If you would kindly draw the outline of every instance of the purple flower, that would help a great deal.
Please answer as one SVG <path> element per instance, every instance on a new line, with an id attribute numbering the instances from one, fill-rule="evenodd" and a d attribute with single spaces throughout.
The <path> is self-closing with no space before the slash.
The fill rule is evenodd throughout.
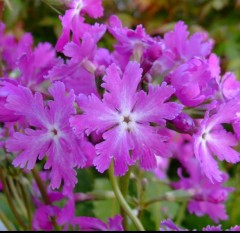
<path id="1" fill-rule="evenodd" d="M 57 62 L 55 51 L 51 44 L 47 43 L 40 43 L 34 50 L 30 50 L 22 55 L 19 59 L 17 64 L 20 72 L 20 74 L 17 80 L 19 84 L 30 88 L 31 89 L 35 91 L 39 91 L 44 92 L 43 89 L 40 84 L 44 82 L 45 81 L 44 77 L 47 73 Z"/>
<path id="2" fill-rule="evenodd" d="M 18 41 L 13 35 L 9 34 L 5 35 L 5 26 L 1 21 L 0 24 L 0 45 L 1 55 L 2 59 L 6 65 L 4 67 L 3 65 L 3 70 L 4 76 L 7 76 L 11 74 L 10 72 L 14 72 L 18 73 L 18 68 L 17 63 L 19 58 L 24 54 L 31 50 L 33 43 L 33 39 L 30 33 L 25 33 Z"/>
<path id="3" fill-rule="evenodd" d="M 222 182 L 220 183 L 217 182 L 213 184 L 209 180 L 201 171 L 199 168 L 199 164 L 197 160 L 193 157 L 189 157 L 189 158 L 185 160 L 181 160 L 183 166 L 186 170 L 189 175 L 188 177 L 184 177 L 182 173 L 182 169 L 178 169 L 178 173 L 181 179 L 177 182 L 172 182 L 171 186 L 176 189 L 182 189 L 188 191 L 192 196 L 188 203 L 188 209 L 190 213 L 194 213 L 198 216 L 202 216 L 206 214 L 210 216 L 210 217 L 214 222 L 218 222 L 220 218 L 220 220 L 226 220 L 227 216 L 225 208 L 224 203 L 227 199 L 228 193 L 233 191 L 233 188 L 229 187 L 223 187 L 223 182 L 227 180 L 227 175 L 225 174 L 222 175 Z"/>
<path id="4" fill-rule="evenodd" d="M 145 30 L 142 25 L 138 25 L 135 30 L 127 28 L 128 27 L 123 27 L 121 22 L 119 18 L 117 16 L 113 15 L 114 16 L 111 16 L 109 21 L 110 25 L 109 25 L 108 29 L 113 36 L 114 36 L 118 43 L 114 45 L 115 50 L 114 53 L 113 58 L 114 56 L 114 62 L 119 65 L 123 69 L 125 68 L 131 57 L 132 56 L 135 60 L 140 61 L 143 54 L 146 49 L 151 45 L 158 45 L 161 49 L 161 44 L 159 44 L 145 32 Z M 149 54 L 153 56 L 153 53 L 149 51 Z M 155 47 L 154 47 L 155 50 L 159 48 Z"/>
<path id="5" fill-rule="evenodd" d="M 122 224 L 122 222 L 123 218 L 119 215 L 117 215 L 112 218 L 109 218 L 108 220 L 108 224 L 107 224 L 100 220 L 96 218 L 90 217 L 76 217 L 74 220 L 74 224 L 78 225 L 82 231 L 124 231 Z"/>
<path id="6" fill-rule="evenodd" d="M 222 177 L 221 173 L 218 168 L 217 162 L 214 160 L 213 155 L 217 156 L 217 158 L 221 160 L 226 160 L 227 162 L 234 163 L 238 162 L 240 158 L 240 154 L 235 150 L 232 147 L 236 146 L 238 142 L 234 134 L 225 130 L 221 124 L 223 123 L 227 123 L 231 124 L 234 120 L 238 114 L 239 108 L 239 102 L 238 97 L 226 103 L 221 104 L 218 109 L 216 113 L 210 116 L 209 110 L 206 113 L 204 118 L 201 122 L 198 131 L 193 136 L 194 142 L 194 152 L 197 159 L 200 163 L 201 168 L 207 177 L 213 182 L 214 180 L 220 182 L 222 181 Z"/>
<path id="7" fill-rule="evenodd" d="M 71 31 L 72 33 L 72 37 L 74 42 L 77 43 L 78 41 L 89 28 L 91 26 L 85 23 L 84 22 L 83 14 L 88 14 L 90 17 L 95 18 L 101 17 L 103 14 L 102 0 L 72 0 L 67 3 L 69 8 L 65 13 L 64 16 L 60 17 L 61 23 L 62 21 L 62 26 L 63 28 L 62 33 L 57 43 L 56 48 L 58 51 L 62 51 L 64 47 L 69 40 L 70 36 Z"/>
<path id="8" fill-rule="evenodd" d="M 26 120 L 31 128 L 26 128 L 24 133 L 17 132 L 7 141 L 6 145 L 8 152 L 20 152 L 14 160 L 13 164 L 22 168 L 26 166 L 27 169 L 33 169 L 38 159 L 42 160 L 46 155 L 48 158 L 45 165 L 45 169 L 51 169 L 51 179 L 50 186 L 55 189 L 60 187 L 62 181 L 64 181 L 64 192 L 70 192 L 77 182 L 76 173 L 74 169 L 75 166 L 82 167 L 85 165 L 86 161 L 85 155 L 83 154 L 82 147 L 83 142 L 76 138 L 72 131 L 69 124 L 69 117 L 75 113 L 74 105 L 74 95 L 72 91 L 66 95 L 64 83 L 56 82 L 49 88 L 49 92 L 52 96 L 54 100 L 49 101 L 45 107 L 42 96 L 39 92 L 34 95 L 29 89 L 18 85 L 18 93 L 8 95 L 6 107 L 14 112 L 18 115 L 25 117 Z"/>
<path id="9" fill-rule="evenodd" d="M 215 78 L 212 78 L 208 63 L 204 60 L 198 58 L 194 58 L 176 68 L 170 76 L 171 80 L 171 83 L 176 90 L 176 95 L 181 102 L 185 105 L 190 107 L 198 105 L 214 94 L 217 89 L 217 84 Z"/>
<path id="10" fill-rule="evenodd" d="M 188 231 L 187 229 L 183 229 L 175 225 L 171 219 L 169 219 L 161 221 L 160 225 L 160 229 L 158 230 L 163 231 Z"/>
<path id="11" fill-rule="evenodd" d="M 97 63 L 102 61 L 99 59 L 95 59 L 95 55 L 99 56 L 101 53 L 97 47 L 97 43 L 105 32 L 107 28 L 103 25 L 96 24 L 90 28 L 89 32 L 84 33 L 82 38 L 81 43 L 70 42 L 65 45 L 63 52 L 65 56 L 70 58 L 70 60 L 67 60 L 66 65 L 61 59 L 59 63 L 51 69 L 46 77 L 51 80 L 60 80 L 64 82 L 66 86 L 67 90 L 73 89 L 76 94 L 82 93 L 88 95 L 92 93 L 97 94 L 97 90 L 94 73 L 98 67 Z"/>
<path id="12" fill-rule="evenodd" d="M 13 122 L 18 120 L 22 117 L 18 116 L 16 116 L 14 111 L 10 110 L 9 109 L 5 107 L 7 97 L 10 93 L 15 94 L 13 93 L 18 92 L 17 84 L 18 83 L 14 81 L 9 79 L 1 79 L 0 82 L 0 121 L 3 122 Z M 12 85 L 7 85 L 10 84 Z"/>
<path id="13" fill-rule="evenodd" d="M 172 220 L 170 219 L 166 219 L 168 220 L 163 220 L 160 224 L 160 231 L 190 231 L 187 229 L 183 229 L 174 224 Z M 202 231 L 223 231 L 221 227 L 221 225 L 215 226 L 209 226 L 209 225 L 207 226 L 203 228 L 202 227 Z M 224 231 L 239 231 L 239 226 L 236 225 L 236 226 L 229 228 L 231 229 L 227 229 Z M 199 231 L 195 229 L 194 229 L 193 231 Z"/>
<path id="14" fill-rule="evenodd" d="M 88 136 L 91 132 L 102 133 L 104 141 L 96 145 L 96 148 L 98 156 L 94 159 L 94 164 L 99 172 L 103 172 L 108 169 L 112 160 L 114 160 L 115 170 L 115 175 L 124 175 L 128 169 L 128 165 L 133 165 L 138 158 L 142 169 L 150 170 L 156 167 L 156 160 L 155 155 L 165 156 L 169 156 L 169 150 L 165 144 L 166 138 L 157 133 L 155 128 L 150 125 L 150 121 L 164 126 L 166 119 L 172 120 L 181 112 L 182 106 L 176 103 L 169 102 L 165 103 L 170 96 L 174 93 L 174 88 L 163 83 L 161 86 L 149 86 L 149 90 L 148 94 L 142 91 L 136 91 L 141 78 L 141 74 L 142 70 L 137 62 L 130 62 L 121 76 L 119 68 L 114 63 L 108 68 L 106 76 L 103 78 L 104 82 L 102 85 L 106 91 L 102 101 L 93 94 L 87 97 L 83 95 L 79 95 L 77 100 L 80 107 L 84 114 L 76 116 L 71 119 L 71 124 L 78 135 L 86 131 Z"/>
<path id="15" fill-rule="evenodd" d="M 36 210 L 33 217 L 32 225 L 34 230 L 41 230 L 50 231 L 54 230 L 54 227 L 51 221 L 51 218 L 55 218 L 59 213 L 60 212 L 60 208 L 56 206 L 43 205 Z"/>
<path id="16" fill-rule="evenodd" d="M 229 100 L 237 96 L 240 91 L 240 82 L 237 80 L 235 75 L 231 72 L 228 72 L 222 77 L 220 85 L 220 90 L 225 100 Z"/>

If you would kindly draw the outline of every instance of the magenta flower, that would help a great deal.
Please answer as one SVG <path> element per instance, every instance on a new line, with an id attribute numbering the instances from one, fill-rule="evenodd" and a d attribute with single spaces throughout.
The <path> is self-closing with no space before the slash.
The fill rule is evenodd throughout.
<path id="1" fill-rule="evenodd" d="M 113 54 L 114 60 L 114 62 L 120 66 L 123 70 L 125 68 L 131 57 L 131 55 L 134 60 L 140 61 L 141 58 L 145 50 L 151 45 L 156 45 L 154 48 L 155 50 L 158 49 L 157 46 L 161 48 L 161 44 L 159 44 L 145 32 L 145 30 L 142 25 L 138 25 L 135 30 L 124 27 L 123 26 L 120 20 L 117 16 L 114 15 L 110 17 L 108 30 L 114 37 L 117 41 L 117 44 L 114 45 L 115 50 Z M 151 51 L 150 54 L 152 55 Z"/>
<path id="2" fill-rule="evenodd" d="M 238 115 L 239 109 L 239 102 L 238 98 L 232 100 L 227 103 L 223 103 L 219 108 L 217 113 L 216 113 L 209 117 L 209 111 L 205 113 L 205 118 L 202 120 L 197 133 L 193 134 L 194 144 L 194 152 L 197 159 L 200 163 L 200 167 L 208 178 L 213 182 L 214 180 L 219 182 L 222 181 L 222 177 L 221 173 L 218 168 L 217 162 L 214 160 L 213 155 L 217 156 L 217 158 L 221 160 L 225 160 L 230 163 L 235 163 L 239 161 L 240 157 L 240 153 L 233 149 L 232 147 L 236 146 L 238 142 L 234 134 L 225 130 L 221 124 L 223 123 L 227 123 L 231 124 Z"/>
<path id="3" fill-rule="evenodd" d="M 160 226 L 160 231 L 190 231 L 187 229 L 183 229 L 174 224 L 172 220 L 170 219 L 165 220 L 161 221 Z M 203 228 L 202 227 L 202 231 L 223 231 L 221 225 L 215 226 L 209 226 L 209 225 Z M 223 230 L 226 231 L 238 231 L 240 230 L 240 226 L 236 225 L 237 226 L 232 227 L 229 229 Z M 195 229 L 191 231 L 199 231 Z"/>
<path id="4" fill-rule="evenodd" d="M 92 132 L 103 133 L 103 137 L 104 141 L 96 145 L 96 148 L 98 156 L 94 159 L 94 164 L 99 172 L 103 172 L 108 169 L 112 160 L 114 160 L 115 170 L 115 175 L 124 175 L 128 169 L 128 165 L 133 165 L 138 158 L 142 169 L 150 170 L 156 167 L 156 160 L 155 155 L 165 156 L 169 156 L 169 151 L 165 144 L 166 138 L 157 133 L 155 128 L 149 125 L 151 121 L 157 124 L 164 125 L 166 119 L 172 120 L 181 112 L 182 106 L 176 103 L 169 102 L 164 103 L 174 92 L 174 88 L 163 83 L 161 86 L 149 86 L 149 90 L 148 94 L 142 91 L 137 91 L 138 84 L 141 80 L 141 74 L 142 70 L 137 62 L 130 62 L 121 76 L 119 68 L 114 63 L 108 68 L 106 76 L 103 78 L 104 82 L 102 85 L 106 91 L 102 101 L 93 94 L 89 96 L 79 95 L 77 101 L 84 114 L 76 116 L 71 119 L 71 124 L 78 135 L 84 132 L 88 135 Z M 130 155 L 130 149 L 132 152 Z"/>
<path id="5" fill-rule="evenodd" d="M 236 77 L 233 72 L 228 72 L 222 77 L 220 85 L 220 90 L 224 99 L 227 100 L 229 100 L 237 96 L 240 91 L 240 84 L 239 79 L 238 81 Z"/>
<path id="6" fill-rule="evenodd" d="M 84 22 L 83 14 L 87 14 L 92 18 L 97 18 L 102 16 L 103 14 L 102 0 L 70 0 L 69 2 L 68 0 L 68 5 L 69 9 L 66 11 L 64 16 L 60 17 L 60 21 L 61 19 L 63 30 L 62 28 L 62 33 L 57 43 L 56 48 L 58 51 L 62 51 L 64 47 L 69 40 L 70 36 L 71 31 L 72 33 L 72 38 L 75 43 L 79 42 L 78 41 L 89 28 L 91 26 L 85 23 Z"/>
<path id="7" fill-rule="evenodd" d="M 51 178 L 50 187 L 54 188 L 59 188 L 62 181 L 64 182 L 64 192 L 70 192 L 77 182 L 76 173 L 73 167 L 82 167 L 86 164 L 86 159 L 81 148 L 82 142 L 74 136 L 69 124 L 69 117 L 75 113 L 74 105 L 74 95 L 72 91 L 66 95 L 64 83 L 56 82 L 49 89 L 49 93 L 53 96 L 54 100 L 48 102 L 48 103 L 45 107 L 41 94 L 37 92 L 34 96 L 29 89 L 18 85 L 19 92 L 8 95 L 6 107 L 11 110 L 15 111 L 16 114 L 25 117 L 26 120 L 31 128 L 26 128 L 24 133 L 17 132 L 7 141 L 6 145 L 8 152 L 20 152 L 14 160 L 13 164 L 22 168 L 26 166 L 27 169 L 33 169 L 38 159 L 42 160 L 46 155 L 48 158 L 44 169 L 52 169 L 50 174 Z"/>
<path id="8" fill-rule="evenodd" d="M 26 53 L 27 53 L 31 50 L 33 43 L 33 39 L 30 33 L 25 33 L 18 41 L 13 35 L 9 34 L 5 34 L 5 26 L 1 21 L 0 24 L 0 47 L 2 60 L 3 60 L 5 64 L 3 67 L 3 72 L 5 76 L 8 76 L 12 71 L 18 73 L 18 68 L 17 63 L 19 58 Z"/>
<path id="9" fill-rule="evenodd" d="M 192 59 L 197 57 L 202 59 L 207 58 L 211 51 L 213 45 L 213 41 L 209 39 L 206 33 L 199 32 L 195 33 L 189 37 L 189 33 L 187 29 L 187 25 L 185 25 L 183 21 L 179 21 L 175 26 L 173 31 L 165 33 L 163 40 L 161 41 L 163 45 L 162 55 L 155 61 L 153 66 L 155 71 L 159 75 L 166 74 L 173 70 L 180 65 L 185 63 Z"/>
<path id="10" fill-rule="evenodd" d="M 187 229 L 183 229 L 174 224 L 172 220 L 171 219 L 167 219 L 162 221 L 161 220 L 160 227 L 159 231 L 188 231 Z"/>
<path id="11" fill-rule="evenodd" d="M 44 77 L 51 68 L 57 63 L 56 54 L 54 49 L 51 44 L 47 43 L 39 43 L 37 47 L 34 50 L 30 50 L 23 54 L 19 59 L 17 64 L 20 72 L 20 74 L 17 80 L 21 86 L 22 85 L 28 87 L 32 90 L 37 91 L 44 92 L 43 89 L 40 84 L 44 82 L 45 81 Z"/>
<path id="12" fill-rule="evenodd" d="M 52 81 L 55 80 L 61 80 L 66 86 L 67 90 L 73 89 L 76 94 L 82 93 L 88 95 L 92 93 L 97 94 L 97 90 L 94 73 L 98 66 L 97 62 L 95 62 L 95 54 L 98 54 L 99 51 L 97 47 L 97 42 L 101 39 L 107 28 L 103 25 L 96 24 L 91 26 L 89 32 L 85 32 L 82 38 L 81 43 L 70 42 L 65 45 L 63 52 L 65 56 L 70 58 L 65 64 L 63 60 L 60 60 L 58 64 L 49 71 L 46 77 Z M 97 60 L 100 61 L 100 59 Z"/>
<path id="13" fill-rule="evenodd" d="M 35 230 L 41 230 L 50 231 L 54 230 L 54 227 L 50 219 L 53 218 L 54 218 L 59 214 L 60 210 L 60 208 L 56 206 L 43 205 L 36 210 L 34 214 L 32 223 L 34 231 Z"/>
<path id="14" fill-rule="evenodd" d="M 173 86 L 176 90 L 176 95 L 181 102 L 185 105 L 190 107 L 195 106 L 201 103 L 214 94 L 217 89 L 217 83 L 215 79 L 216 78 L 212 78 L 208 63 L 204 59 L 194 58 L 181 65 L 172 72 L 174 73 L 170 75 L 171 81 L 170 81 Z"/>
<path id="15" fill-rule="evenodd" d="M 228 219 L 225 208 L 224 203 L 227 200 L 228 194 L 234 190 L 232 187 L 224 187 L 223 184 L 228 178 L 226 174 L 222 174 L 222 182 L 219 183 L 217 182 L 213 184 L 202 172 L 199 166 L 199 162 L 193 157 L 189 157 L 181 160 L 181 162 L 186 171 L 189 175 L 188 177 L 184 177 L 182 173 L 182 169 L 179 169 L 178 172 L 180 179 L 178 182 L 172 182 L 171 186 L 176 189 L 182 189 L 188 191 L 192 196 L 188 203 L 188 209 L 190 213 L 194 213 L 198 216 L 202 216 L 206 214 L 209 215 L 212 220 L 217 223 L 220 220 L 224 220 Z"/>
<path id="16" fill-rule="evenodd" d="M 82 231 L 124 231 L 122 224 L 122 222 L 123 218 L 119 215 L 117 215 L 112 218 L 109 218 L 108 220 L 108 224 L 107 224 L 100 220 L 96 218 L 90 217 L 76 217 L 74 220 L 74 224 L 78 225 Z"/>
<path id="17" fill-rule="evenodd" d="M 13 122 L 18 120 L 22 117 L 18 116 L 16 116 L 14 111 L 10 110 L 9 109 L 5 107 L 7 96 L 11 93 L 13 93 L 18 92 L 17 83 L 15 80 L 5 79 L 1 79 L 0 82 L 0 121 L 3 122 Z M 7 85 L 10 84 L 12 85 Z"/>

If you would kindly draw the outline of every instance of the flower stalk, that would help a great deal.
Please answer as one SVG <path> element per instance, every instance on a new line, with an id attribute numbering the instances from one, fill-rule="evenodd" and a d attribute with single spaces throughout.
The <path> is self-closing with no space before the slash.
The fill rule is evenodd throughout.
<path id="1" fill-rule="evenodd" d="M 109 176 L 111 184 L 112 184 L 113 190 L 118 201 L 121 207 L 126 213 L 132 221 L 133 222 L 135 226 L 138 231 L 144 231 L 144 227 L 143 227 L 141 222 L 140 221 L 135 215 L 124 198 L 120 190 L 117 179 L 116 178 L 114 175 L 114 170 L 113 163 L 112 163 L 109 169 Z"/>

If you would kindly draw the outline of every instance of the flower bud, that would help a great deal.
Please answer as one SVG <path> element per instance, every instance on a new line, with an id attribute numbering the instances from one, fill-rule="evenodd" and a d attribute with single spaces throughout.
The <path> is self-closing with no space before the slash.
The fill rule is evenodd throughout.
<path id="1" fill-rule="evenodd" d="M 179 131 L 181 133 L 187 133 L 192 134 L 195 130 L 196 129 L 194 121 L 190 116 L 185 113 L 180 113 L 173 121 L 173 123 L 177 131 Z"/>

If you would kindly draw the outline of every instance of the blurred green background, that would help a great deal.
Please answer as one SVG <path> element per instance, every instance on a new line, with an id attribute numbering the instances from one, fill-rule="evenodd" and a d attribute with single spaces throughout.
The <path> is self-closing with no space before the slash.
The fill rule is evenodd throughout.
<path id="1" fill-rule="evenodd" d="M 103 0 L 105 15 L 96 21 L 101 22 L 107 22 L 110 15 L 115 14 L 119 16 L 125 26 L 134 28 L 137 24 L 141 24 L 145 27 L 147 32 L 152 35 L 161 35 L 173 28 L 174 24 L 179 20 L 183 20 L 188 26 L 191 33 L 198 31 L 206 31 L 215 42 L 213 50 L 221 59 L 222 74 L 227 71 L 233 71 L 240 80 L 240 0 Z M 61 25 L 58 16 L 64 13 L 65 8 L 63 4 L 56 0 L 0 0 L 0 3 L 4 2 L 4 10 L 1 16 L 3 21 L 6 25 L 8 32 L 14 33 L 18 38 L 25 32 L 31 32 L 35 38 L 35 43 L 47 41 L 55 45 L 57 38 L 61 32 Z M 227 211 L 229 215 L 229 220 L 221 223 L 225 229 L 233 225 L 240 224 L 240 190 L 239 186 L 240 182 L 240 165 L 226 165 L 231 177 L 229 183 L 236 188 L 236 192 L 232 194 L 227 202 Z M 197 217 L 186 212 L 182 222 L 182 226 L 192 229 L 196 228 L 200 229 L 208 224 L 214 225 L 208 217 Z M 98 203 L 101 207 L 101 217 L 104 212 L 108 213 L 109 207 L 104 204 Z M 100 179 L 94 184 L 105 188 L 106 180 Z M 112 39 L 107 37 L 104 41 L 106 48 L 112 43 Z M 91 176 L 85 174 L 86 180 L 91 178 L 91 181 L 94 182 L 95 175 Z M 150 188 L 152 193 L 156 192 L 155 182 Z M 81 179 L 78 186 L 86 186 L 82 183 L 85 179 Z M 83 207 L 84 211 L 91 209 L 89 206 Z M 178 210 L 173 208 L 174 216 Z M 159 210 L 159 215 L 163 214 Z M 158 215 L 157 209 L 155 215 Z"/>

